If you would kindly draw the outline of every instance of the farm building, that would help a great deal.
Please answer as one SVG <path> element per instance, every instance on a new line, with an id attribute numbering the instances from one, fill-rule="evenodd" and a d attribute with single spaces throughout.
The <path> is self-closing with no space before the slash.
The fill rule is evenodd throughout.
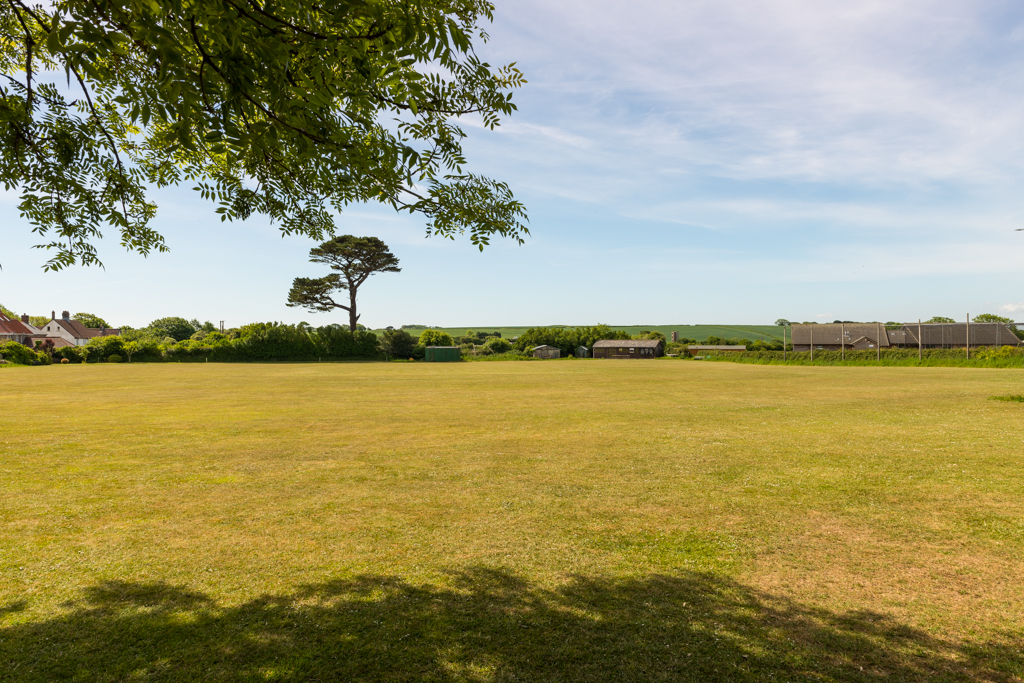
<path id="1" fill-rule="evenodd" d="M 745 345 L 690 345 L 686 348 L 691 356 L 703 355 L 712 352 L 740 352 L 748 350 Z"/>
<path id="2" fill-rule="evenodd" d="M 660 340 L 601 340 L 594 343 L 592 349 L 593 358 L 656 358 L 664 355 L 664 342 Z"/>
<path id="3" fill-rule="evenodd" d="M 966 346 L 969 334 L 971 347 L 988 346 L 1020 346 L 1024 344 L 1006 324 L 1000 323 L 904 323 L 900 328 L 887 330 L 883 325 L 872 323 L 862 323 L 802 325 L 792 324 L 792 342 L 794 351 L 810 351 L 812 340 L 815 350 L 841 350 L 845 344 L 845 349 L 858 350 L 876 349 L 876 342 L 883 349 L 894 347 L 909 348 L 921 348 L 945 348 Z"/>
<path id="4" fill-rule="evenodd" d="M 791 327 L 793 351 L 810 351 L 812 344 L 815 350 L 833 350 L 838 351 L 844 348 L 852 350 L 886 348 L 891 346 L 885 325 L 870 323 L 833 323 L 831 324 L 793 324 Z"/>
<path id="5" fill-rule="evenodd" d="M 984 346 L 1020 346 L 1024 344 L 1005 323 L 970 323 L 969 328 L 966 323 L 907 323 L 897 330 L 889 330 L 890 341 L 896 346 L 917 348 L 920 342 L 921 348 L 965 347 L 969 333 L 971 347 Z"/>
<path id="6" fill-rule="evenodd" d="M 547 345 L 542 345 L 531 348 L 532 354 L 535 358 L 548 359 L 555 359 L 560 358 L 561 352 L 559 348 Z"/>
<path id="7" fill-rule="evenodd" d="M 575 354 L 577 358 L 586 358 L 590 357 L 590 350 L 585 346 L 579 346 L 576 350 Z"/>

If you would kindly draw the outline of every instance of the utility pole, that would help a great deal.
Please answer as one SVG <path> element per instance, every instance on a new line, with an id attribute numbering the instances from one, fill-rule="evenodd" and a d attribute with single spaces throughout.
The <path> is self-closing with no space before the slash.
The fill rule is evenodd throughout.
<path id="1" fill-rule="evenodd" d="M 845 361 L 845 322 L 841 324 L 841 347 L 842 361 Z"/>
<path id="2" fill-rule="evenodd" d="M 881 324 L 876 322 L 876 338 L 876 357 L 878 362 L 880 362 L 881 336 Z"/>
<path id="3" fill-rule="evenodd" d="M 786 340 L 786 327 L 787 326 L 783 325 L 783 343 L 784 359 L 784 363 L 787 359 Z"/>
<path id="4" fill-rule="evenodd" d="M 810 359 L 813 364 L 814 356 L 813 329 L 813 325 L 809 326 L 810 332 Z"/>
<path id="5" fill-rule="evenodd" d="M 966 331 L 966 357 L 969 361 L 970 357 L 970 317 L 968 312 L 967 316 Z"/>
<path id="6" fill-rule="evenodd" d="M 919 319 L 918 327 L 919 357 L 919 361 L 923 360 L 922 359 L 922 349 L 921 326 L 921 319 Z"/>

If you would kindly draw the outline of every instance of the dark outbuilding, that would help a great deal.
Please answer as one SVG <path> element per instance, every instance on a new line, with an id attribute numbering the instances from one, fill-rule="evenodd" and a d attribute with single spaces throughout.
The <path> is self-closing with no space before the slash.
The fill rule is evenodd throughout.
<path id="1" fill-rule="evenodd" d="M 664 355 L 664 341 L 654 339 L 652 340 L 601 340 L 594 343 L 592 349 L 593 358 L 656 358 Z"/>

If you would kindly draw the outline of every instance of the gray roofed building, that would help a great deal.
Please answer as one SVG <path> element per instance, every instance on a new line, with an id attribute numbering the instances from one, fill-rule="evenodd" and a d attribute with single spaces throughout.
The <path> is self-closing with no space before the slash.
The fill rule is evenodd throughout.
<path id="1" fill-rule="evenodd" d="M 791 328 L 793 351 L 809 351 L 812 343 L 816 349 L 833 350 L 839 350 L 844 347 L 853 348 L 855 342 L 864 343 L 861 338 L 865 338 L 872 343 L 878 343 L 881 348 L 889 348 L 890 340 L 884 325 L 873 323 L 831 323 L 827 324 L 793 324 Z"/>
<path id="2" fill-rule="evenodd" d="M 664 355 L 664 342 L 657 339 L 634 340 L 629 339 L 625 340 L 600 340 L 593 343 L 592 350 L 593 358 L 654 358 Z"/>
<path id="3" fill-rule="evenodd" d="M 963 346 L 967 344 L 968 324 L 964 323 L 906 323 L 899 329 L 889 332 L 894 341 L 898 346 L 916 347 L 920 344 L 923 348 L 937 348 Z M 1024 344 L 1005 323 L 971 323 L 969 327 L 970 346 L 1019 346 Z"/>

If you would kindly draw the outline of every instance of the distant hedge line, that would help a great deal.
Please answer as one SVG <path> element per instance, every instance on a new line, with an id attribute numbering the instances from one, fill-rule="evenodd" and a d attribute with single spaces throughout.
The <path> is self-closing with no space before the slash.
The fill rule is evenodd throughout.
<path id="1" fill-rule="evenodd" d="M 377 358 L 380 354 L 377 335 L 367 331 L 352 332 L 340 326 L 313 327 L 275 323 L 257 323 L 242 327 L 235 338 L 213 331 L 201 339 L 189 339 L 182 341 L 146 339 L 128 340 L 118 336 L 96 337 L 83 347 L 63 347 L 54 352 L 55 360 L 66 359 L 72 362 L 104 362 L 110 360 L 121 360 L 134 362 L 187 361 L 243 361 L 341 359 Z"/>

